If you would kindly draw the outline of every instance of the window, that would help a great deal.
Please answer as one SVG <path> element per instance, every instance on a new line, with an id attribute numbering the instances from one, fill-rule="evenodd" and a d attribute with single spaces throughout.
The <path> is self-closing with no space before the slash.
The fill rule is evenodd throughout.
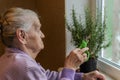
<path id="1" fill-rule="evenodd" d="M 102 11 L 102 15 L 106 15 L 106 16 L 105 20 L 106 19 L 107 30 L 106 32 L 107 38 L 111 38 L 112 42 L 111 46 L 110 46 L 107 48 L 102 50 L 101 54 L 100 55 L 98 67 L 105 72 L 111 76 L 114 77 L 115 80 L 116 80 L 120 79 L 120 75 L 119 77 L 120 71 L 120 7 L 119 3 L 120 5 L 120 0 L 96 0 L 97 4 L 99 10 Z M 102 19 L 103 21 L 104 17 L 102 17 Z"/>

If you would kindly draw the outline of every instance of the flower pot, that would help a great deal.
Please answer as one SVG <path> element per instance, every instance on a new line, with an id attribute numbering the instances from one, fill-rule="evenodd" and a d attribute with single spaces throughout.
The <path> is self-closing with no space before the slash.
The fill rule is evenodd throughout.
<path id="1" fill-rule="evenodd" d="M 89 72 L 96 70 L 97 70 L 97 59 L 93 58 L 90 58 L 87 62 L 83 63 L 80 67 L 80 72 L 86 73 Z"/>

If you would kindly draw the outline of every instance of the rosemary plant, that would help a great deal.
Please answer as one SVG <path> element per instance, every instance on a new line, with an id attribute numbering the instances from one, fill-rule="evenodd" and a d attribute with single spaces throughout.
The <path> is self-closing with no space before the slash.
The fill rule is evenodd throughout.
<path id="1" fill-rule="evenodd" d="M 97 16 L 93 16 L 88 8 L 87 8 L 84 10 L 85 14 L 84 19 L 85 17 L 85 22 L 82 21 L 81 16 L 82 16 L 81 14 L 79 18 L 77 18 L 74 8 L 73 10 L 72 8 L 72 14 L 71 19 L 72 17 L 72 22 L 70 23 L 66 21 L 66 24 L 67 28 L 71 33 L 72 37 L 72 41 L 76 47 L 79 47 L 81 45 L 82 41 L 83 40 L 87 41 L 88 44 L 87 45 L 89 48 L 89 52 L 91 53 L 90 57 L 93 58 L 97 58 L 98 56 L 98 52 L 102 49 L 100 48 L 105 48 L 109 46 L 110 44 L 110 42 L 106 43 L 108 44 L 103 44 L 103 43 L 105 40 L 105 34 L 106 26 L 105 19 L 102 23 L 101 18 L 101 13 L 97 13 Z"/>

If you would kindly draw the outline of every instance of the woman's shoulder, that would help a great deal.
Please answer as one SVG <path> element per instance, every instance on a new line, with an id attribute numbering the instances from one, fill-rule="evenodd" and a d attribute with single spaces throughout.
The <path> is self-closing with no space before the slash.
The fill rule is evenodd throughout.
<path id="1" fill-rule="evenodd" d="M 15 62 L 14 63 L 19 65 L 19 66 L 24 65 L 26 67 L 37 67 L 38 66 L 37 62 L 28 55 L 26 54 L 16 54 L 14 58 L 15 58 Z M 21 64 L 22 65 L 20 65 L 20 64 Z"/>

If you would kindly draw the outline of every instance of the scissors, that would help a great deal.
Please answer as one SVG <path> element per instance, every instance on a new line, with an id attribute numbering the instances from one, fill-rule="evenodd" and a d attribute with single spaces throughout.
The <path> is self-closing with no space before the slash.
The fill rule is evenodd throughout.
<path id="1" fill-rule="evenodd" d="M 88 42 L 87 42 L 84 40 L 82 40 L 82 42 L 80 46 L 79 47 L 79 48 L 83 48 L 87 47 Z M 87 53 L 87 57 L 86 61 L 88 61 L 90 57 L 90 52 L 89 51 L 85 51 L 86 55 Z"/>

